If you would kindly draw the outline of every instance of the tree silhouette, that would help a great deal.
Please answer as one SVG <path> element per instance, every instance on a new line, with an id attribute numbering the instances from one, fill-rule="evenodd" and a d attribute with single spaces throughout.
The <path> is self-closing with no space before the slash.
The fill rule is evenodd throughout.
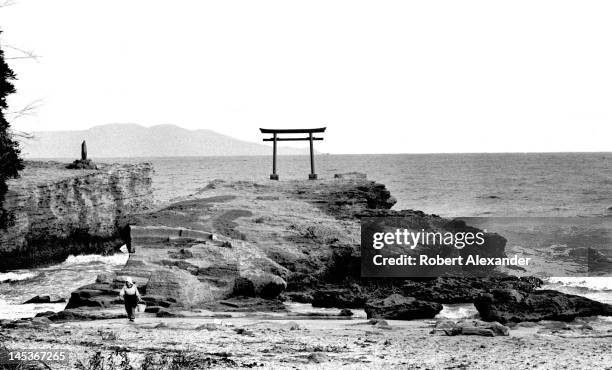
<path id="1" fill-rule="evenodd" d="M 24 167 L 23 160 L 20 155 L 20 150 L 18 142 L 14 139 L 10 129 L 10 125 L 5 116 L 7 105 L 6 99 L 8 95 L 16 91 L 11 81 L 16 78 L 13 72 L 5 61 L 4 51 L 0 47 L 0 227 L 6 226 L 6 216 L 2 210 L 2 202 L 7 189 L 6 181 L 10 178 L 15 178 Z"/>

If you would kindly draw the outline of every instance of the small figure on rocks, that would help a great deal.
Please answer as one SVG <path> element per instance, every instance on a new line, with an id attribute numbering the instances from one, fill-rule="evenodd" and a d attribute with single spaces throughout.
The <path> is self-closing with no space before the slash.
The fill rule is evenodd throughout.
<path id="1" fill-rule="evenodd" d="M 135 310 L 137 306 L 141 301 L 141 297 L 136 285 L 132 280 L 131 277 L 126 277 L 124 285 L 120 292 L 120 296 L 124 298 L 124 303 L 126 312 L 129 320 L 133 322 L 135 318 Z"/>

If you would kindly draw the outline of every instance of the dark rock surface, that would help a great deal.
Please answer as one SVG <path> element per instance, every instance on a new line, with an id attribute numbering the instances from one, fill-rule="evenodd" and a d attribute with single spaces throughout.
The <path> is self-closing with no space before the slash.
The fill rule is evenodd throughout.
<path id="1" fill-rule="evenodd" d="M 312 304 L 314 307 L 335 308 L 363 308 L 369 297 L 358 287 L 353 286 L 348 288 L 336 288 L 316 290 L 313 294 Z"/>
<path id="2" fill-rule="evenodd" d="M 481 294 L 474 303 L 482 319 L 486 321 L 497 321 L 501 323 L 545 320 L 566 321 L 571 321 L 578 317 L 600 316 L 612 316 L 612 305 L 606 304 L 575 295 L 571 295 L 551 290 L 538 290 L 527 293 L 511 289 L 498 289 L 490 293 Z"/>
<path id="3" fill-rule="evenodd" d="M 366 303 L 365 310 L 368 318 L 378 318 L 400 320 L 408 320 L 430 318 L 435 317 L 443 308 L 441 304 L 433 302 L 418 300 L 412 297 L 405 297 L 398 294 L 394 294 L 386 298 L 377 300 L 371 300 Z"/>
<path id="4" fill-rule="evenodd" d="M 25 304 L 36 304 L 55 303 L 61 303 L 66 302 L 66 298 L 56 297 L 52 297 L 48 295 L 38 295 L 22 303 Z"/>
<path id="5" fill-rule="evenodd" d="M 433 279 L 409 280 L 405 281 L 401 287 L 402 294 L 408 296 L 412 296 L 419 299 L 448 304 L 457 303 L 472 303 L 480 294 L 489 292 L 495 289 L 510 288 L 525 292 L 530 292 L 544 284 L 539 278 L 527 277 L 501 276 L 499 277 L 482 278 L 460 277 L 440 277 Z"/>
<path id="6" fill-rule="evenodd" d="M 66 309 L 59 312 L 46 312 L 38 313 L 35 317 L 44 317 L 54 322 L 77 321 L 100 320 L 124 318 L 126 317 L 125 311 L 120 313 L 104 311 L 97 309 Z"/>

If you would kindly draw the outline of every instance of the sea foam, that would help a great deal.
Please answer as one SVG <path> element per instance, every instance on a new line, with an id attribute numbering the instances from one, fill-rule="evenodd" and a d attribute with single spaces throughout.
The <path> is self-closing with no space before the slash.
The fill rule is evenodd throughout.
<path id="1" fill-rule="evenodd" d="M 38 274 L 34 272 L 29 272 L 23 271 L 25 272 L 12 272 L 0 273 L 0 282 L 10 282 L 27 280 L 35 278 Z"/>

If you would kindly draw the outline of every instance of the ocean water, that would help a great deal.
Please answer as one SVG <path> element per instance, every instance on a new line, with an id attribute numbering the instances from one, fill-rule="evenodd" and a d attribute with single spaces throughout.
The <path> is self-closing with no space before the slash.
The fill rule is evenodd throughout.
<path id="1" fill-rule="evenodd" d="M 429 154 L 407 155 L 316 155 L 316 171 L 320 178 L 332 178 L 335 173 L 356 171 L 366 173 L 368 178 L 385 184 L 397 201 L 394 209 L 414 209 L 449 217 L 594 217 L 612 220 L 612 153 L 545 153 L 541 154 Z M 44 268 L 23 270 L 0 273 L 0 318 L 33 316 L 36 312 L 62 309 L 64 304 L 48 305 L 21 305 L 20 303 L 36 295 L 49 294 L 68 298 L 70 291 L 85 283 L 93 282 L 99 273 L 111 270 L 125 263 L 127 256 L 119 254 L 114 256 L 71 256 L 64 263 Z M 271 156 L 250 157 L 134 158 L 112 158 L 98 161 L 129 163 L 147 161 L 154 165 L 153 185 L 156 202 L 162 204 L 192 193 L 215 179 L 267 181 L 271 170 Z M 550 277 L 546 287 L 573 294 L 577 294 L 612 304 L 612 278 L 608 277 Z M 306 181 L 310 168 L 308 156 L 278 156 L 278 171 L 281 180 L 300 179 Z M 445 307 L 444 317 L 469 317 L 474 315 L 473 307 L 459 306 Z"/>
<path id="2" fill-rule="evenodd" d="M 39 268 L 18 270 L 0 273 L 0 319 L 24 317 L 33 317 L 37 312 L 50 311 L 61 311 L 66 303 L 46 304 L 21 304 L 25 301 L 37 295 L 49 295 L 53 297 L 62 297 L 68 299 L 71 292 L 83 285 L 95 282 L 97 275 L 104 272 L 110 272 L 124 265 L 127 261 L 128 253 L 119 253 L 111 256 L 89 255 L 70 256 L 63 262 L 57 265 Z"/>
<path id="3" fill-rule="evenodd" d="M 316 171 L 320 178 L 332 178 L 335 173 L 356 171 L 366 173 L 369 179 L 384 183 L 398 201 L 394 209 L 416 209 L 445 216 L 497 216 L 501 217 L 518 216 L 612 216 L 612 153 L 545 153 L 541 154 L 443 154 L 359 155 L 316 155 Z M 267 180 L 271 171 L 271 156 L 244 157 L 147 158 L 141 159 L 153 163 L 155 170 L 154 181 L 155 197 L 161 202 L 192 193 L 214 179 L 241 180 Z M 281 180 L 294 179 L 307 179 L 310 169 L 308 156 L 278 156 L 278 171 Z M 133 162 L 138 160 L 117 158 L 121 162 Z"/>

